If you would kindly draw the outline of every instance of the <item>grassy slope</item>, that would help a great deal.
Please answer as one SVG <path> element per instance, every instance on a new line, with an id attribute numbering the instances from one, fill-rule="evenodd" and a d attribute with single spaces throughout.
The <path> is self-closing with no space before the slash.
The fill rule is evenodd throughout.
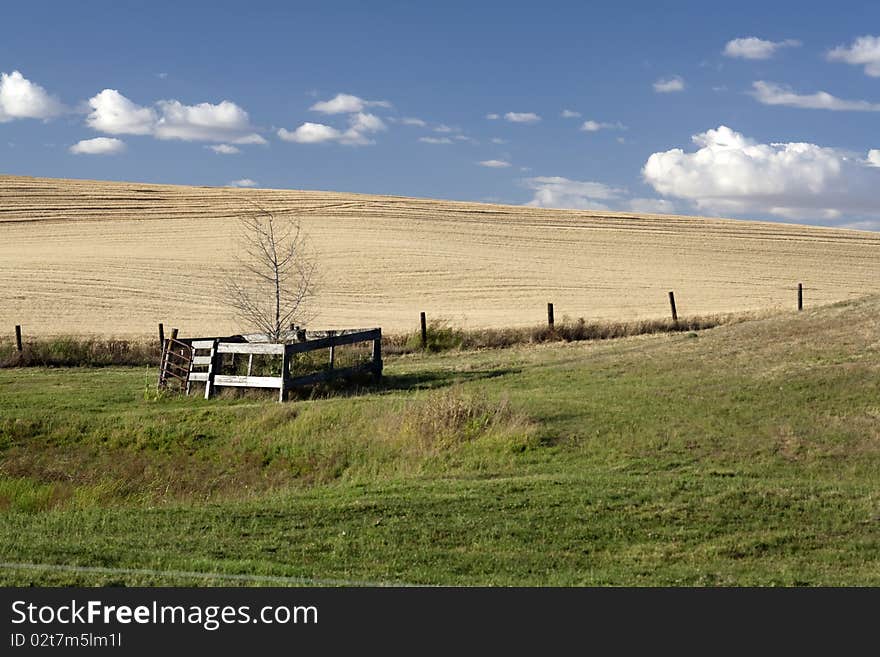
<path id="1" fill-rule="evenodd" d="M 488 584 L 880 584 L 880 300 L 874 299 L 686 334 L 389 359 L 385 389 L 280 405 L 256 400 L 156 399 L 150 390 L 154 374 L 147 369 L 0 370 L 0 505 L 0 561 L 420 583 Z M 185 577 L 2 570 L 1 583 L 191 583 Z"/>

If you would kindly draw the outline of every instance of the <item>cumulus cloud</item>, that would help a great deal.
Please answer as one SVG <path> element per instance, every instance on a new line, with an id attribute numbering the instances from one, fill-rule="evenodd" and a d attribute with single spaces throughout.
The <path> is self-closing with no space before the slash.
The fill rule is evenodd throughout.
<path id="1" fill-rule="evenodd" d="M 873 168 L 871 152 L 866 161 L 839 149 L 799 142 L 781 143 L 759 143 L 723 125 L 691 137 L 698 150 L 687 153 L 678 148 L 652 154 L 643 168 L 643 177 L 659 194 L 689 201 L 700 211 L 723 214 L 762 213 L 798 221 L 819 220 L 827 222 L 848 215 L 864 218 L 880 216 L 880 172 Z"/>
<path id="2" fill-rule="evenodd" d="M 788 39 L 776 42 L 762 39 L 755 37 L 746 37 L 744 38 L 738 38 L 727 42 L 723 51 L 723 54 L 728 57 L 755 60 L 765 60 L 771 58 L 779 49 L 789 47 L 797 47 L 801 45 L 800 41 L 792 39 Z"/>
<path id="3" fill-rule="evenodd" d="M 126 134 L 143 135 L 152 133 L 158 118 L 157 113 L 151 108 L 139 106 L 114 89 L 105 89 L 87 101 L 92 110 L 85 119 L 88 126 L 100 132 L 111 134 Z"/>
<path id="4" fill-rule="evenodd" d="M 282 128 L 277 131 L 278 136 L 283 140 L 297 143 L 308 144 L 327 142 L 336 142 L 346 145 L 365 145 L 374 143 L 367 135 L 385 130 L 386 126 L 380 118 L 370 113 L 356 112 L 349 117 L 349 128 L 344 131 L 324 124 L 308 122 L 301 124 L 294 132 Z"/>
<path id="5" fill-rule="evenodd" d="M 821 90 L 812 94 L 798 94 L 789 87 L 771 82 L 761 81 L 756 81 L 750 94 L 760 103 L 768 105 L 777 105 L 811 109 L 822 109 L 836 111 L 880 111 L 880 103 L 873 103 L 862 100 L 843 100 Z"/>
<path id="6" fill-rule="evenodd" d="M 668 93 L 683 91 L 685 87 L 684 79 L 677 75 L 672 77 L 659 79 L 653 83 L 653 88 L 656 93 Z"/>
<path id="7" fill-rule="evenodd" d="M 839 61 L 854 65 L 862 65 L 866 75 L 873 77 L 880 77 L 880 36 L 862 36 L 855 39 L 850 46 L 838 46 L 829 51 L 826 56 L 829 61 Z"/>
<path id="8" fill-rule="evenodd" d="M 607 122 L 598 122 L 594 120 L 587 120 L 582 124 L 580 128 L 582 131 L 593 132 L 610 129 L 613 130 L 621 130 L 625 128 L 620 122 L 611 123 Z"/>
<path id="9" fill-rule="evenodd" d="M 250 188 L 258 186 L 258 183 L 254 180 L 247 178 L 237 179 L 239 180 L 230 181 L 226 186 L 233 187 Z"/>
<path id="10" fill-rule="evenodd" d="M 0 74 L 0 123 L 20 119 L 30 118 L 48 120 L 64 112 L 64 106 L 58 99 L 51 95 L 41 86 L 27 79 L 19 71 L 15 70 L 8 74 L 4 73 Z"/>
<path id="11" fill-rule="evenodd" d="M 505 120 L 515 123 L 534 123 L 540 121 L 541 117 L 535 113 L 531 112 L 507 112 L 504 116 Z"/>
<path id="12" fill-rule="evenodd" d="M 227 144 L 220 144 L 218 145 L 212 145 L 205 147 L 219 154 L 235 154 L 240 153 L 240 149 L 234 146 Z"/>
<path id="13" fill-rule="evenodd" d="M 310 110 L 328 114 L 341 114 L 362 112 L 366 107 L 375 106 L 388 108 L 392 105 L 387 101 L 382 100 L 378 101 L 368 101 L 356 96 L 350 94 L 340 93 L 331 99 L 326 101 L 319 101 L 311 106 Z"/>
<path id="14" fill-rule="evenodd" d="M 866 163 L 869 166 L 876 167 L 880 167 L 880 149 L 870 149 L 867 154 Z"/>
<path id="15" fill-rule="evenodd" d="M 578 118 L 583 115 L 579 112 L 567 109 L 564 109 L 561 113 L 561 118 Z"/>
<path id="16" fill-rule="evenodd" d="M 420 137 L 419 140 L 421 142 L 431 144 L 451 144 L 454 142 L 448 137 L 434 137 L 426 136 L 424 137 Z"/>
<path id="17" fill-rule="evenodd" d="M 496 138 L 491 138 L 491 142 L 495 144 L 504 144 L 508 143 L 508 141 L 504 139 L 495 137 Z"/>
<path id="18" fill-rule="evenodd" d="M 345 130 L 320 123 L 306 122 L 293 131 L 282 128 L 276 132 L 282 140 L 306 144 L 328 142 L 335 142 L 346 145 L 366 145 L 376 143 L 368 136 L 387 129 L 386 125 L 381 118 L 364 110 L 368 106 L 392 107 L 388 101 L 369 101 L 353 95 L 341 93 L 329 100 L 317 102 L 310 107 L 311 110 L 330 115 L 348 114 L 348 126 Z M 402 124 L 424 127 L 427 123 L 420 119 L 410 117 L 399 120 Z"/>
<path id="19" fill-rule="evenodd" d="M 399 120 L 404 125 L 414 126 L 419 127 L 426 127 L 427 123 L 423 120 L 418 118 L 412 117 L 405 117 Z"/>
<path id="20" fill-rule="evenodd" d="M 69 152 L 73 154 L 106 155 L 122 153 L 125 149 L 125 143 L 121 140 L 116 138 L 99 137 L 91 139 L 82 140 L 73 145 L 69 148 Z"/>
<path id="21" fill-rule="evenodd" d="M 231 101 L 225 100 L 218 104 L 204 103 L 188 106 L 177 100 L 161 100 L 156 103 L 156 108 L 139 106 L 115 89 L 105 89 L 87 101 L 91 109 L 86 119 L 87 125 L 97 131 L 112 134 L 151 135 L 159 139 L 170 140 L 222 142 L 238 144 L 265 144 L 265 139 L 255 132 L 251 125 L 246 111 Z"/>
<path id="22" fill-rule="evenodd" d="M 618 200 L 625 190 L 612 187 L 602 183 L 589 181 L 579 181 L 557 176 L 541 176 L 525 179 L 524 185 L 535 192 L 533 198 L 525 205 L 539 207 L 574 209 L 587 209 L 604 210 L 609 209 L 608 201 Z"/>
<path id="23" fill-rule="evenodd" d="M 160 139 L 177 139 L 187 141 L 214 141 L 243 144 L 265 143 L 264 139 L 253 131 L 246 111 L 231 101 L 224 100 L 217 104 L 205 103 L 189 106 L 185 105 L 176 100 L 164 100 L 157 103 L 161 113 L 154 130 L 155 136 Z"/>
<path id="24" fill-rule="evenodd" d="M 382 120 L 377 116 L 372 114 L 359 112 L 352 117 L 350 123 L 351 129 L 357 132 L 364 133 L 371 133 L 386 130 L 386 126 Z"/>
<path id="25" fill-rule="evenodd" d="M 525 205 L 531 206 L 564 209 L 629 211 L 638 213 L 667 214 L 675 212 L 675 204 L 667 199 L 653 198 L 628 198 L 628 193 L 626 189 L 594 181 L 579 181 L 557 176 L 539 176 L 523 179 L 523 184 L 534 192 L 533 198 Z"/>
<path id="26" fill-rule="evenodd" d="M 500 115 L 496 113 L 490 113 L 485 115 L 485 118 L 489 120 L 498 120 L 500 117 Z"/>
<path id="27" fill-rule="evenodd" d="M 279 129 L 277 133 L 282 140 L 306 144 L 319 143 L 329 141 L 336 141 L 341 137 L 342 133 L 333 127 L 322 124 L 309 122 L 305 122 L 293 131 L 289 131 L 283 128 Z"/>
<path id="28" fill-rule="evenodd" d="M 481 166 L 491 168 L 506 168 L 511 166 L 510 162 L 503 160 L 493 159 L 477 162 Z"/>

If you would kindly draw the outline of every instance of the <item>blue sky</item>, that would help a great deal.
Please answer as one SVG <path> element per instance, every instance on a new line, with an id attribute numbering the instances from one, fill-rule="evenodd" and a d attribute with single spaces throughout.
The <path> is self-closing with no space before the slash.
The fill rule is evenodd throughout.
<path id="1" fill-rule="evenodd" d="M 254 184 L 264 187 L 332 190 L 565 207 L 671 211 L 880 229 L 880 134 L 880 5 L 864 3 L 706 2 L 595 3 L 239 2 L 4 3 L 0 53 L 0 173 L 203 185 Z"/>

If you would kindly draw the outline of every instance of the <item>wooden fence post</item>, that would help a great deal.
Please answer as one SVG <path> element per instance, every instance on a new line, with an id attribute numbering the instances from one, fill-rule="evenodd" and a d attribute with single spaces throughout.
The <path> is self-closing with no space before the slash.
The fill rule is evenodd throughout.
<path id="1" fill-rule="evenodd" d="M 378 337 L 373 340 L 372 353 L 373 372 L 375 380 L 378 381 L 381 379 L 383 366 L 382 362 L 381 339 L 381 330 L 380 328 Z"/>
<path id="2" fill-rule="evenodd" d="M 674 322 L 678 321 L 675 299 L 673 291 L 669 291 L 669 302 L 670 302 L 672 318 Z"/>
<path id="3" fill-rule="evenodd" d="M 213 393 L 213 385 L 219 359 L 218 354 L 218 348 L 219 340 L 215 339 L 214 338 L 210 352 L 210 361 L 208 365 L 208 369 L 205 384 L 205 400 L 210 399 Z M 173 333 L 176 337 L 176 328 Z"/>
<path id="4" fill-rule="evenodd" d="M 287 387 L 287 383 L 289 376 L 289 362 L 288 347 L 286 344 L 282 353 L 281 372 L 281 380 L 279 390 L 279 402 L 284 402 Z"/>
<path id="5" fill-rule="evenodd" d="M 554 308 L 553 303 L 547 302 L 547 320 L 549 328 L 553 329 L 554 325 Z"/>
<path id="6" fill-rule="evenodd" d="M 178 333 L 178 328 L 172 328 L 171 337 L 163 343 L 160 361 L 160 368 L 158 382 L 158 388 L 164 387 L 166 380 L 166 373 L 172 347 L 172 341 L 176 340 Z"/>
<path id="7" fill-rule="evenodd" d="M 158 326 L 159 341 L 160 349 L 164 349 L 165 342 L 164 335 L 164 325 L 160 322 Z"/>
<path id="8" fill-rule="evenodd" d="M 426 316 L 425 312 L 421 312 L 420 315 L 421 344 L 422 349 L 427 349 L 427 333 Z"/>
<path id="9" fill-rule="evenodd" d="M 798 283 L 797 305 L 798 311 L 803 311 L 803 288 L 802 283 Z"/>
<path id="10" fill-rule="evenodd" d="M 22 352 L 23 350 L 21 331 L 21 326 L 16 324 L 15 329 L 15 334 L 16 348 L 18 352 Z"/>

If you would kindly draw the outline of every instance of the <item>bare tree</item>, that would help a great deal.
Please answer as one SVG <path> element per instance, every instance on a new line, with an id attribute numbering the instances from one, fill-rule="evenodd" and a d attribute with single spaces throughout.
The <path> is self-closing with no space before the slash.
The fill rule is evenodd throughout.
<path id="1" fill-rule="evenodd" d="M 265 333 L 271 341 L 280 342 L 291 323 L 304 323 L 308 318 L 307 305 L 314 292 L 315 258 L 309 247 L 298 216 L 289 212 L 275 213 L 256 205 L 256 209 L 240 216 L 240 252 L 234 256 L 235 270 L 227 274 L 224 300 L 244 323 L 261 333 Z"/>

